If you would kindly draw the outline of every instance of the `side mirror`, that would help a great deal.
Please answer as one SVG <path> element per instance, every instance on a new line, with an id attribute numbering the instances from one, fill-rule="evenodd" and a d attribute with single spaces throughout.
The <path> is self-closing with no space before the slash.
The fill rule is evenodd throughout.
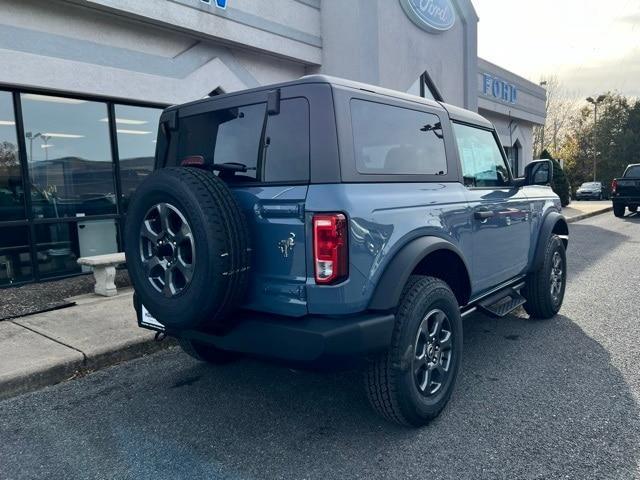
<path id="1" fill-rule="evenodd" d="M 538 160 L 528 164 L 525 168 L 525 185 L 550 185 L 553 179 L 553 163 L 549 160 Z"/>

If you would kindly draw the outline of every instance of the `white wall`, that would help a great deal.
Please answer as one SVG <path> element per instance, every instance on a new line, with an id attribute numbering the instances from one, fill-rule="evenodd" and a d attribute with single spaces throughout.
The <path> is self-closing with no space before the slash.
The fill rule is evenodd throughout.
<path id="1" fill-rule="evenodd" d="M 322 72 L 406 92 L 420 75 L 427 69 L 443 95 L 446 102 L 476 110 L 476 99 L 477 17 L 470 2 L 466 0 L 454 1 L 458 19 L 451 30 L 437 34 L 428 33 L 417 26 L 408 18 L 398 0 L 322 0 L 322 26 L 323 48 Z"/>

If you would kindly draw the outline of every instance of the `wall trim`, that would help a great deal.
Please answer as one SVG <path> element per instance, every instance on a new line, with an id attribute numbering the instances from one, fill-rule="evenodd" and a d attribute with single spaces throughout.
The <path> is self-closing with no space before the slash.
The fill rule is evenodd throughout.
<path id="1" fill-rule="evenodd" d="M 218 57 L 247 87 L 259 86 L 260 82 L 235 58 L 230 49 L 198 41 L 188 48 L 172 58 L 86 41 L 49 33 L 3 25 L 0 31 L 0 48 L 54 58 L 121 69 L 136 72 L 178 79 L 184 78 Z"/>

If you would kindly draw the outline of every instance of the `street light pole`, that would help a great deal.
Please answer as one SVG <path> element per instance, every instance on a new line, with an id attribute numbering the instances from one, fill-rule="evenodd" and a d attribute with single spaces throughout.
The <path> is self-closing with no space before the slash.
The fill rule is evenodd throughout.
<path id="1" fill-rule="evenodd" d="M 593 181 L 596 182 L 597 174 L 597 109 L 598 105 L 606 99 L 606 95 L 601 95 L 594 99 L 593 97 L 589 97 L 585 100 L 590 103 L 594 105 L 594 123 L 593 142 L 594 146 L 593 159 Z"/>

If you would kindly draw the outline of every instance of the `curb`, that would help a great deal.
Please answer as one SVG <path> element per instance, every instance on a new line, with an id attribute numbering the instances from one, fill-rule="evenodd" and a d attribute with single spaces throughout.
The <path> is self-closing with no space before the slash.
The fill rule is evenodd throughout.
<path id="1" fill-rule="evenodd" d="M 158 352 L 176 345 L 175 341 L 166 339 L 161 342 L 150 340 L 131 342 L 121 345 L 114 349 L 103 352 L 90 358 L 83 354 L 83 359 L 60 361 L 29 372 L 0 380 L 0 400 L 4 400 L 81 377 L 95 371 Z"/>
<path id="2" fill-rule="evenodd" d="M 572 223 L 595 216 L 609 212 L 613 211 L 613 207 L 612 206 L 610 207 L 606 207 L 602 209 L 596 211 L 583 214 L 568 218 L 566 223 Z"/>

